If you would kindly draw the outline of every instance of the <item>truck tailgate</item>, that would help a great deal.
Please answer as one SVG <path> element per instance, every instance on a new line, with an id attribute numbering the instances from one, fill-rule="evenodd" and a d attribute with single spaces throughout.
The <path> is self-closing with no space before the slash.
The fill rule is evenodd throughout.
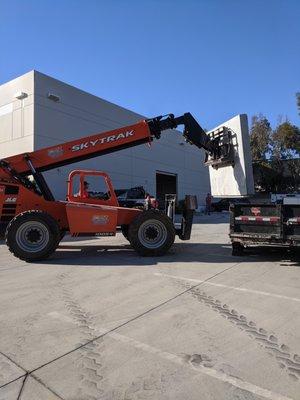
<path id="1" fill-rule="evenodd" d="M 290 246 L 300 246 L 300 205 L 284 204 L 276 204 L 270 203 L 268 204 L 235 204 L 230 207 L 230 235 L 232 242 L 240 242 L 246 244 L 269 244 L 274 245 L 278 244 Z"/>
<path id="2" fill-rule="evenodd" d="M 230 207 L 231 214 L 230 217 L 230 237 L 247 237 L 278 240 L 282 238 L 282 206 L 275 204 L 236 204 Z"/>

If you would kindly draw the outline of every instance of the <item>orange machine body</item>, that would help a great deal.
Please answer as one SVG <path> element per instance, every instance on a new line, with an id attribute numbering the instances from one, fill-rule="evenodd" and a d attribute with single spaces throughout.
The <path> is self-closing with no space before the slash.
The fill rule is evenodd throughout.
<path id="1" fill-rule="evenodd" d="M 107 173 L 87 170 L 75 170 L 70 173 L 68 183 L 68 191 L 66 207 L 66 211 L 68 223 L 68 229 L 72 235 L 83 234 L 95 234 L 99 236 L 110 236 L 115 235 L 117 226 L 125 225 L 129 225 L 132 220 L 142 210 L 120 207 L 110 178 Z M 106 192 L 97 197 L 85 197 L 84 184 L 90 177 L 102 178 L 105 183 L 106 188 Z M 77 194 L 74 185 L 76 178 L 79 178 L 79 189 Z"/>
<path id="2" fill-rule="evenodd" d="M 25 211 L 32 210 L 41 210 L 51 215 L 58 223 L 62 231 L 69 231 L 72 236 L 85 235 L 110 236 L 116 235 L 117 226 L 129 224 L 141 210 L 132 208 L 124 208 L 119 206 L 111 181 L 108 175 L 102 172 L 88 171 L 74 171 L 69 175 L 68 192 L 68 196 L 66 201 L 47 201 L 43 197 L 20 185 L 13 182 L 0 183 L 0 204 L 1 222 L 7 223 L 15 216 Z M 73 178 L 80 173 L 81 181 L 90 175 L 104 177 L 110 194 L 109 198 L 106 200 L 94 198 L 83 198 L 80 194 L 75 197 L 72 193 Z"/>

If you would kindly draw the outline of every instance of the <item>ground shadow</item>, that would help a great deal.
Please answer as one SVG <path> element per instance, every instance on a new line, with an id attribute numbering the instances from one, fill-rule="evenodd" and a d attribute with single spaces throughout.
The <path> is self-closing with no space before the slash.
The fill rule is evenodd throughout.
<path id="1" fill-rule="evenodd" d="M 300 267 L 300 251 L 291 251 L 287 249 L 268 247 L 260 247 L 250 248 L 245 251 L 243 256 L 235 257 L 231 255 L 231 245 L 222 243 L 202 243 L 180 242 L 175 243 L 166 255 L 158 258 L 154 257 L 139 257 L 129 244 L 103 244 L 94 237 L 80 238 L 73 238 L 66 236 L 55 253 L 48 259 L 43 262 L 39 261 L 40 264 L 84 266 L 111 266 L 130 267 L 134 266 L 141 267 L 150 267 L 154 266 L 158 263 L 187 263 L 200 262 L 210 264 L 215 264 L 243 262 L 272 261 L 277 263 L 283 267 Z M 221 223 L 226 223 L 228 219 L 228 213 L 218 213 L 211 216 L 195 216 L 195 223 L 205 224 L 209 223 L 216 224 L 216 218 Z M 77 244 L 77 241 L 87 241 L 94 240 L 94 243 Z M 5 240 L 0 240 L 0 246 L 5 245 Z"/>
<path id="2" fill-rule="evenodd" d="M 229 220 L 230 216 L 229 211 L 224 211 L 220 212 L 212 212 L 210 215 L 202 214 L 195 215 L 193 219 L 193 224 L 216 224 L 229 223 Z M 181 215 L 176 215 L 176 222 L 180 223 L 181 219 Z"/>
<path id="3" fill-rule="evenodd" d="M 219 243 L 198 243 L 183 242 L 179 243 L 175 243 L 167 254 L 161 257 L 139 257 L 129 244 L 111 245 L 78 245 L 75 243 L 62 243 L 52 257 L 42 263 L 56 265 L 91 266 L 129 266 L 150 267 L 154 266 L 158 263 L 187 263 L 200 262 L 210 264 L 214 264 L 242 262 L 272 261 L 278 263 L 282 266 L 289 266 L 300 267 L 299 254 L 293 253 L 281 248 L 265 248 L 267 247 L 247 249 L 243 256 L 236 257 L 231 255 L 231 246 Z"/>

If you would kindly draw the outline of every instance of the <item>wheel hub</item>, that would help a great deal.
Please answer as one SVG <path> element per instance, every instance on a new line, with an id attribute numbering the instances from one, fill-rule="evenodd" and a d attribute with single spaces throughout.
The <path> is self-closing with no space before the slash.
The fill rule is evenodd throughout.
<path id="1" fill-rule="evenodd" d="M 158 230 L 153 226 L 149 226 L 151 227 L 146 228 L 145 234 L 148 239 L 151 240 L 155 240 L 158 235 Z"/>
<path id="2" fill-rule="evenodd" d="M 26 237 L 28 241 L 32 243 L 36 243 L 40 241 L 42 236 L 41 231 L 37 229 L 31 229 L 26 233 Z"/>
<path id="3" fill-rule="evenodd" d="M 155 219 L 150 219 L 142 223 L 139 229 L 138 234 L 139 240 L 142 245 L 147 248 L 152 249 L 156 249 L 162 246 L 166 242 L 168 235 L 166 227 L 163 222 Z"/>
<path id="4" fill-rule="evenodd" d="M 19 247 L 24 251 L 34 253 L 41 251 L 48 245 L 50 238 L 50 233 L 47 226 L 43 223 L 38 221 L 27 221 L 20 225 L 16 232 L 16 241 Z"/>

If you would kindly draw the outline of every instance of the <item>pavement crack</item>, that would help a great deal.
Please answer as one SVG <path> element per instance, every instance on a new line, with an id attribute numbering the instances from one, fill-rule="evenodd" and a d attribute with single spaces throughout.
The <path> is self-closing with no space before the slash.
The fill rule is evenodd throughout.
<path id="1" fill-rule="evenodd" d="M 23 391 L 24 386 L 28 376 L 30 376 L 36 381 L 44 387 L 53 394 L 60 400 L 65 400 L 59 395 L 51 388 L 41 379 L 36 376 L 32 371 L 27 370 L 9 356 L 1 351 L 0 350 L 0 354 L 7 359 L 13 364 L 23 371 L 25 373 L 21 375 L 16 378 L 11 380 L 0 386 L 0 389 L 5 387 L 23 378 L 23 380 L 21 388 L 19 393 L 18 398 L 19 399 Z"/>
<path id="2" fill-rule="evenodd" d="M 22 383 L 21 387 L 18 394 L 17 400 L 20 400 L 21 398 L 21 396 L 23 392 L 25 384 L 29 374 L 27 373 L 29 372 L 27 372 L 24 377 Z"/>

